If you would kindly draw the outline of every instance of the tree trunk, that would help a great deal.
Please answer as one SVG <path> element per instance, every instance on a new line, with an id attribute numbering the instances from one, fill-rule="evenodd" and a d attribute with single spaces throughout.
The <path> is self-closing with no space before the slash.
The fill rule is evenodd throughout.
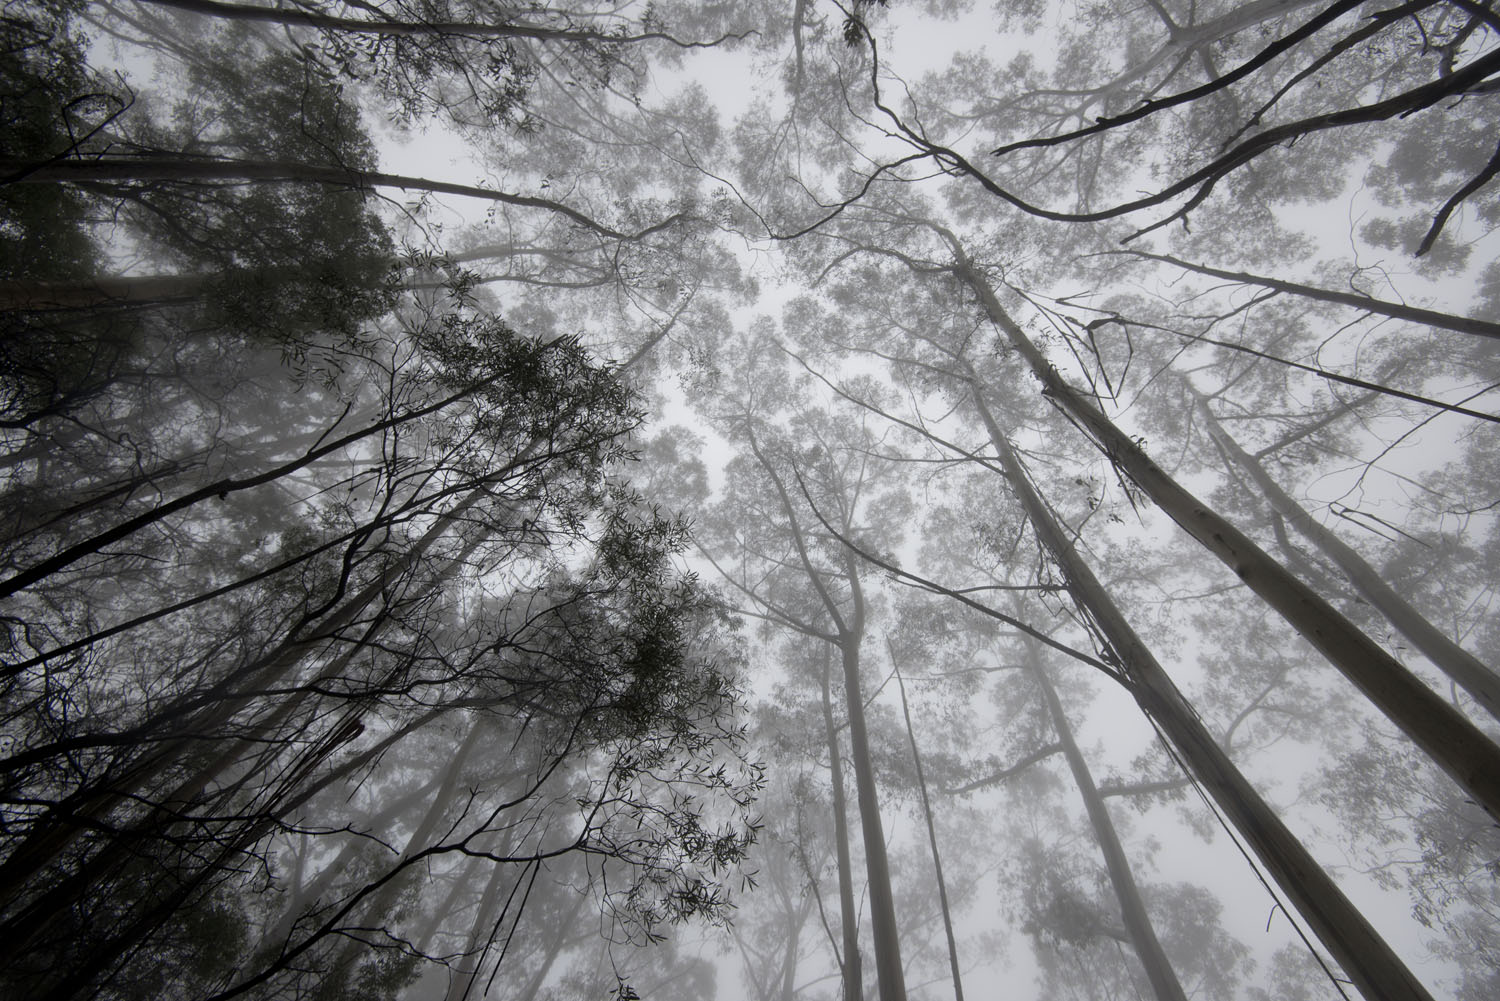
<path id="1" fill-rule="evenodd" d="M 841 629 L 840 647 L 857 795 L 865 853 L 877 976 L 880 1001 L 905 1001 L 906 995 L 886 845 L 863 707 L 863 699 L 859 674 L 859 653 L 863 627 L 863 599 L 854 563 L 854 554 L 845 552 L 846 574 L 850 581 L 857 611 L 845 629 Z"/>
<path id="2" fill-rule="evenodd" d="M 1186 995 L 1157 937 L 1117 833 L 1085 759 L 1077 744 L 1063 708 L 1051 683 L 1035 642 L 1026 637 L 1026 669 L 1037 684 L 1050 715 L 1056 735 L 1082 798 L 1105 863 L 1127 933 L 1159 1001 L 1186 1001 Z"/>
<path id="3" fill-rule="evenodd" d="M 954 987 L 955 1001 L 963 1001 L 963 991 L 959 960 L 945 879 L 937 841 L 933 816 L 920 754 L 914 732 L 903 679 L 892 648 L 891 659 L 898 683 L 904 718 L 911 748 L 920 797 L 934 865 L 938 895 L 948 948 L 951 975 Z"/>
<path id="4" fill-rule="evenodd" d="M 1015 453 L 986 406 L 976 378 L 972 397 L 999 456 L 1007 477 L 1022 504 L 1042 546 L 1062 570 L 1069 592 L 1079 609 L 1094 620 L 1128 678 L 1132 697 L 1171 743 L 1181 760 L 1222 810 L 1348 976 L 1370 1001 L 1432 1001 L 1430 994 L 1236 768 L 1111 599 L 1032 486 Z"/>
<path id="5" fill-rule="evenodd" d="M 905 1001 L 904 977 L 884 833 L 868 740 L 859 675 L 859 649 L 865 626 L 865 604 L 855 551 L 844 548 L 842 576 L 849 588 L 847 610 L 830 592 L 824 580 L 824 572 L 815 565 L 808 552 L 795 508 L 775 467 L 761 451 L 752 430 L 748 437 L 750 448 L 774 485 L 786 515 L 799 561 L 837 631 L 836 643 L 841 655 L 857 795 L 865 853 L 880 1001 Z"/>
<path id="6" fill-rule="evenodd" d="M 1436 627 L 1386 583 L 1379 573 L 1281 488 L 1256 459 L 1245 452 L 1217 421 L 1205 399 L 1198 397 L 1209 433 L 1220 449 L 1260 487 L 1276 511 L 1341 569 L 1356 592 L 1376 609 L 1423 654 L 1466 691 L 1491 715 L 1500 720 L 1500 676 Z"/>
<path id="7" fill-rule="evenodd" d="M 1362 633 L 1328 603 L 1245 536 L 1160 469 L 1137 444 L 1109 420 L 1099 408 L 1067 384 L 1001 306 L 993 292 L 956 244 L 952 245 L 958 260 L 953 273 L 976 294 L 992 322 L 1002 330 L 1042 383 L 1044 393 L 1083 429 L 1111 461 L 1183 528 L 1223 562 L 1332 663 L 1495 818 L 1500 818 L 1500 748 L 1388 653 Z"/>
<path id="8" fill-rule="evenodd" d="M 842 755 L 832 711 L 828 649 L 825 644 L 822 678 L 822 701 L 830 764 L 843 946 L 843 1001 L 863 1001 L 862 964 L 859 947 L 858 929 L 852 882 L 852 867 Z"/>

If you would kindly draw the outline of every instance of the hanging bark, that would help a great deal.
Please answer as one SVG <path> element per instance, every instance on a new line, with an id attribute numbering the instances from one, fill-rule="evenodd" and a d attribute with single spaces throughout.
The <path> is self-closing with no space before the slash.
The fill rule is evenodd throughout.
<path id="1" fill-rule="evenodd" d="M 957 260 L 951 272 L 975 294 L 989 317 L 1026 361 L 1044 388 L 1042 392 L 1089 436 L 1106 456 L 1170 517 L 1226 565 L 1303 636 L 1493 816 L 1500 819 L 1500 748 L 1387 652 L 1363 634 L 1328 603 L 1243 534 L 1164 472 L 1092 402 L 1070 386 L 1002 307 L 990 287 L 954 240 L 951 244 Z"/>
<path id="2" fill-rule="evenodd" d="M 1130 682 L 1129 689 L 1139 706 L 1167 738 L 1201 786 L 1208 792 L 1348 976 L 1370 1001 L 1432 1001 L 1430 994 L 1254 789 L 1212 737 L 1191 706 L 1129 624 L 1031 484 L 1019 460 L 988 409 L 977 376 L 972 379 L 973 401 L 1000 457 L 1004 473 L 1021 502 L 1042 546 L 1063 572 L 1069 592 L 1077 606 L 1094 621 Z"/>
<path id="3" fill-rule="evenodd" d="M 1063 753 L 1084 803 L 1095 837 L 1105 861 L 1112 888 L 1118 901 L 1126 931 L 1159 1001 L 1187 1001 L 1179 980 L 1157 937 L 1107 807 L 1073 734 L 1072 728 L 1040 657 L 1038 645 L 1027 637 L 1025 666 L 1042 695 Z"/>
<path id="4" fill-rule="evenodd" d="M 1280 515 L 1343 571 L 1351 586 L 1419 650 L 1493 716 L 1500 720 L 1500 675 L 1445 634 L 1406 601 L 1359 554 L 1315 518 L 1275 482 L 1258 461 L 1243 450 L 1214 417 L 1205 399 L 1198 397 L 1209 433 L 1222 452 L 1254 481 Z"/>

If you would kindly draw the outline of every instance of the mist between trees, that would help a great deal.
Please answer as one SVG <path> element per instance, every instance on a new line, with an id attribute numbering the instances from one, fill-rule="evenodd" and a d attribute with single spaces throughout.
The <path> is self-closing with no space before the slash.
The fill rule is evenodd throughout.
<path id="1" fill-rule="evenodd" d="M 0 21 L 0 515 L 0 998 L 822 1001 L 929 999 L 1490 999 L 1500 995 L 1500 631 L 1495 614 L 1500 470 L 1500 16 L 1479 0 L 1116 4 L 873 0 L 541 6 L 443 0 L 68 0 L 6 3 Z M 388 166 L 400 145 L 432 151 L 428 172 Z"/>

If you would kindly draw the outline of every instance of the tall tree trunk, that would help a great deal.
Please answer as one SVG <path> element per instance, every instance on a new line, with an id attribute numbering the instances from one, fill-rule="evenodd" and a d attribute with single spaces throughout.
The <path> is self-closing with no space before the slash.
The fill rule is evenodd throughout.
<path id="1" fill-rule="evenodd" d="M 1372 1001 L 1433 1001 L 1429 993 L 1293 834 L 1284 825 L 1222 750 L 1148 648 L 1144 645 L 1030 483 L 1024 468 L 986 405 L 977 378 L 972 385 L 974 403 L 999 454 L 1006 476 L 1021 502 L 1042 546 L 1063 572 L 1069 592 L 1077 606 L 1096 623 L 1126 675 L 1133 698 L 1176 749 L 1180 759 L 1219 806 L 1318 937 L 1363 994 Z"/>
<path id="2" fill-rule="evenodd" d="M 1361 556 L 1309 513 L 1275 481 L 1255 458 L 1246 453 L 1218 422 L 1202 395 L 1198 399 L 1210 435 L 1224 454 L 1256 483 L 1278 513 L 1343 571 L 1352 587 L 1434 664 L 1470 694 L 1490 714 L 1500 720 L 1500 676 L 1431 623 L 1382 578 Z"/>
<path id="3" fill-rule="evenodd" d="M 1131 480 L 1178 524 L 1217 557 L 1316 648 L 1489 812 L 1500 820 L 1500 747 L 1299 579 L 1237 529 L 1166 474 L 1091 401 L 1069 385 L 1007 313 L 955 240 L 951 245 L 958 259 L 952 273 L 975 293 L 989 318 L 1006 336 L 1043 384 L 1043 394 L 1062 409 Z"/>
<path id="4" fill-rule="evenodd" d="M 852 867 L 842 755 L 832 709 L 828 645 L 825 643 L 822 677 L 822 702 L 827 744 L 830 756 L 830 765 L 843 947 L 843 1001 L 863 1001 L 862 964 L 859 947 L 857 917 L 852 884 Z"/>
<path id="5" fill-rule="evenodd" d="M 775 489 L 786 514 L 797 556 L 837 632 L 836 644 L 841 654 L 850 737 L 865 854 L 880 1001 L 905 1001 L 904 975 L 886 847 L 865 719 L 859 674 L 859 649 L 865 626 L 865 602 L 856 553 L 846 547 L 842 555 L 841 575 L 849 589 L 847 609 L 830 592 L 823 572 L 810 557 L 796 511 L 781 476 L 762 451 L 752 430 L 747 441 Z"/>
<path id="6" fill-rule="evenodd" d="M 934 865 L 941 915 L 943 920 L 949 955 L 950 969 L 954 987 L 955 1001 L 963 1001 L 962 979 L 947 889 L 936 835 L 935 826 L 920 753 L 915 737 L 904 682 L 893 648 L 887 640 L 888 647 L 900 694 L 904 719 L 911 748 L 920 798 Z"/>
<path id="7" fill-rule="evenodd" d="M 1124 926 L 1159 1001 L 1186 1001 L 1186 995 L 1157 937 L 1105 802 L 1099 792 L 1087 763 L 1074 737 L 1072 729 L 1040 656 L 1039 644 L 1027 637 L 1023 639 L 1027 651 L 1025 666 L 1041 692 L 1059 742 L 1085 806 L 1121 911 Z"/>
<path id="8" fill-rule="evenodd" d="M 863 597 L 852 552 L 845 552 L 844 557 L 856 611 L 840 630 L 840 648 L 850 733 L 851 755 L 854 767 L 871 905 L 871 917 L 880 1001 L 905 1001 L 906 995 L 889 865 L 865 718 L 859 671 L 860 642 L 864 626 Z"/>

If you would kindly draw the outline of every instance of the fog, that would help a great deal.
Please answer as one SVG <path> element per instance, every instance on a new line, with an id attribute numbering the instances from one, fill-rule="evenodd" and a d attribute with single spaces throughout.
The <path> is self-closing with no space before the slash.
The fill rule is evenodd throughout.
<path id="1" fill-rule="evenodd" d="M 898 0 L 504 4 L 479 0 L 26 0 L 5 5 L 0 108 L 0 409 L 0 998 L 450 1001 L 1070 1001 L 1488 1000 L 1500 995 L 1500 637 L 1493 611 L 1500 555 L 1499 19 L 1477 3 Z"/>

